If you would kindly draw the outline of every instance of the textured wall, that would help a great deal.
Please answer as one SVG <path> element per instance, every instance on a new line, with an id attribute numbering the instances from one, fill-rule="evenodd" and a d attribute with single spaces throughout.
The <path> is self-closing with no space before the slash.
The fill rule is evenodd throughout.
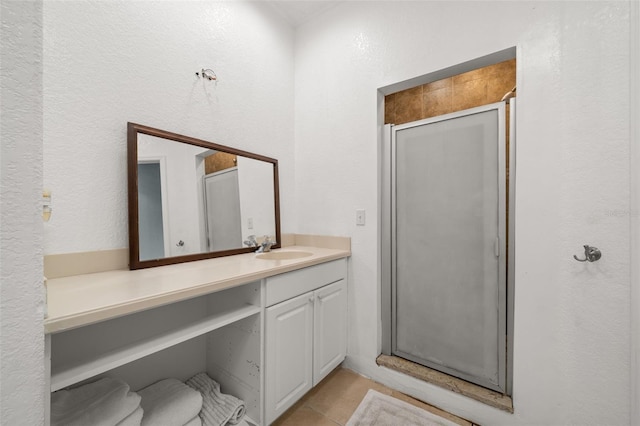
<path id="1" fill-rule="evenodd" d="M 42 1 L 1 1 L 0 6 L 0 98 L 2 102 L 0 118 L 0 169 L 1 173 L 0 186 L 0 425 L 36 425 L 44 423 L 44 342 L 43 333 L 44 299 L 42 275 L 42 77 Z"/>
<path id="2" fill-rule="evenodd" d="M 296 193 L 299 233 L 351 234 L 353 251 L 350 286 L 350 340 L 348 364 L 364 373 L 480 424 L 505 425 L 546 424 L 624 425 L 629 423 L 629 219 L 629 138 L 629 45 L 628 2 L 349 2 L 300 27 L 296 35 Z M 517 166 L 514 397 L 515 414 L 509 415 L 453 393 L 376 367 L 374 361 L 379 352 L 379 293 L 377 209 L 378 203 L 379 135 L 382 118 L 376 103 L 377 89 L 511 47 L 518 46 Z M 596 264 L 577 263 L 571 256 L 579 254 L 583 244 L 592 244 L 603 250 L 603 258 Z M 359 208 L 367 209 L 367 226 L 355 227 L 355 211 Z"/>
<path id="3" fill-rule="evenodd" d="M 126 148 L 126 122 L 131 121 L 278 158 L 281 172 L 283 231 L 296 229 L 293 211 L 293 33 L 266 5 L 248 2 L 214 2 L 118 1 L 54 2 L 44 4 L 44 184 L 52 190 L 54 213 L 45 227 L 45 254 L 63 253 L 127 247 Z M 196 78 L 195 73 L 204 67 L 214 69 L 218 83 Z"/>
<path id="4" fill-rule="evenodd" d="M 631 23 L 630 63 L 631 67 L 629 78 L 631 87 L 629 93 L 631 104 L 629 108 L 631 144 L 630 156 L 631 176 L 631 204 L 630 208 L 631 238 L 632 245 L 630 253 L 631 263 L 631 281 L 632 289 L 631 294 L 632 326 L 631 331 L 632 337 L 631 368 L 632 391 L 630 395 L 632 410 L 631 424 L 640 424 L 640 400 L 640 262 L 634 261 L 640 258 L 640 166 L 640 120 L 636 120 L 640 113 L 640 2 L 631 1 L 630 23 Z"/>

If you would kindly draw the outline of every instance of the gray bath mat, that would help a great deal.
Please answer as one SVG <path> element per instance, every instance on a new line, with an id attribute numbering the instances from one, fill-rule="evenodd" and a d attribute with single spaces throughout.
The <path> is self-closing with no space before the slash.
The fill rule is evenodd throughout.
<path id="1" fill-rule="evenodd" d="M 345 426 L 395 426 L 399 425 L 408 426 L 457 426 L 455 423 L 405 402 L 370 389 Z"/>

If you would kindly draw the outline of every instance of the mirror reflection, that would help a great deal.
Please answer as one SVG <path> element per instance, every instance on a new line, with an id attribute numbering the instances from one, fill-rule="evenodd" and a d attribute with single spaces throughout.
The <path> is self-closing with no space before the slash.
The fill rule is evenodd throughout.
<path id="1" fill-rule="evenodd" d="M 239 253 L 255 250 L 253 236 L 259 240 L 266 235 L 279 243 L 279 225 L 277 179 L 277 160 L 180 135 L 129 123 L 130 225 L 130 268 L 134 269 Z"/>

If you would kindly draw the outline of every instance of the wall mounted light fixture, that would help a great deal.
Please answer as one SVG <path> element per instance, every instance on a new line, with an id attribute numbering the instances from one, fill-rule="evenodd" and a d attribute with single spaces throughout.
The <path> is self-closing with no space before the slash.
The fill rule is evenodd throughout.
<path id="1" fill-rule="evenodd" d="M 217 77 L 214 71 L 210 69 L 204 69 L 204 68 L 199 72 L 195 72 L 196 76 L 205 78 L 211 81 L 213 81 L 217 80 Z"/>

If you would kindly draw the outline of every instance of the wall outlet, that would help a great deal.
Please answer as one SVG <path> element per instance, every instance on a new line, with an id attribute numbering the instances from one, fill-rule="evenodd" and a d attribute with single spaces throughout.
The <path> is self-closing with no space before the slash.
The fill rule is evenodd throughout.
<path id="1" fill-rule="evenodd" d="M 357 210 L 356 211 L 356 225 L 360 226 L 364 226 L 366 221 L 366 217 L 365 210 L 363 209 L 359 209 Z"/>

